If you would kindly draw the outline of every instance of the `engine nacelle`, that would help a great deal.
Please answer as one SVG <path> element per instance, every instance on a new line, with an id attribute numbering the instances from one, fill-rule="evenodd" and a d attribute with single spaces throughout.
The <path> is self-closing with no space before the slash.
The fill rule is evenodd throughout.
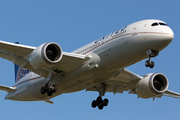
<path id="1" fill-rule="evenodd" d="M 51 42 L 47 42 L 49 43 L 45 43 L 36 48 L 31 54 L 29 60 L 30 63 L 33 68 L 37 69 L 46 68 L 44 67 L 49 67 L 57 63 L 61 60 L 63 53 L 61 48 L 57 43 Z"/>
<path id="2" fill-rule="evenodd" d="M 146 75 L 144 78 L 137 83 L 136 88 L 137 89 L 136 93 L 139 97 L 144 98 L 148 98 L 156 96 L 163 93 L 167 90 L 168 86 L 169 85 L 168 80 L 166 76 L 160 73 L 153 73 Z"/>

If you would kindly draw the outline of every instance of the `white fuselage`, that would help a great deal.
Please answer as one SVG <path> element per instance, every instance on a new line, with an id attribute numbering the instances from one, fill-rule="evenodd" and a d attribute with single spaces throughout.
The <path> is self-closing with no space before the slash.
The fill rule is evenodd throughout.
<path id="1" fill-rule="evenodd" d="M 171 29 L 166 25 L 160 25 L 152 26 L 152 24 L 156 22 L 159 23 L 159 22 L 164 23 L 163 21 L 157 20 L 143 20 L 145 21 L 140 21 L 129 25 L 120 29 L 101 38 L 83 47 L 73 51 L 73 53 L 87 55 L 91 58 L 80 67 L 70 72 L 65 74 L 65 76 L 61 76 L 52 82 L 59 87 L 58 88 L 57 92 L 50 97 L 46 94 L 42 95 L 40 92 L 41 87 L 47 83 L 46 79 L 32 72 L 28 74 L 16 83 L 15 85 L 18 89 L 17 91 L 8 93 L 6 99 L 18 100 L 23 101 L 32 101 L 45 100 L 50 99 L 64 93 L 74 92 L 89 88 L 90 87 L 108 80 L 115 76 L 119 71 L 119 70 L 123 68 L 131 65 L 144 59 L 149 57 L 145 54 L 148 50 L 152 49 L 159 52 L 165 48 L 173 39 L 174 35 Z"/>

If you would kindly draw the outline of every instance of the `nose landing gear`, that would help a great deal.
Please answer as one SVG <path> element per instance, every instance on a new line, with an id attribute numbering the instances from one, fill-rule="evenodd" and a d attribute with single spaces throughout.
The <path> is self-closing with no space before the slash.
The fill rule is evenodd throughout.
<path id="1" fill-rule="evenodd" d="M 153 68 L 155 64 L 152 60 L 151 62 L 151 58 L 154 57 L 155 57 L 160 53 L 157 51 L 155 51 L 151 49 L 145 53 L 149 56 L 149 60 L 148 60 L 145 62 L 145 66 L 148 67 Z"/>
<path id="2" fill-rule="evenodd" d="M 148 58 L 150 59 L 145 62 L 145 66 L 148 67 L 153 68 L 155 64 L 152 60 L 151 62 L 151 58 Z"/>

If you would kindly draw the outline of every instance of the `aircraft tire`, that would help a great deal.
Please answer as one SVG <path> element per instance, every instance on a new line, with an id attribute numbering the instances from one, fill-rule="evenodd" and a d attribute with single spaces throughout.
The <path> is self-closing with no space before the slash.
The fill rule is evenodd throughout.
<path id="1" fill-rule="evenodd" d="M 98 106 L 99 110 L 102 110 L 104 106 L 103 104 L 102 104 Z"/>
<path id="2" fill-rule="evenodd" d="M 152 68 L 153 68 L 155 63 L 152 61 L 151 62 L 149 67 Z"/>
<path id="3" fill-rule="evenodd" d="M 91 106 L 94 108 L 97 106 L 96 103 L 97 105 L 96 100 L 93 100 Z"/>
<path id="4" fill-rule="evenodd" d="M 47 83 L 45 86 L 45 92 L 48 92 L 50 88 L 50 84 Z"/>
<path id="5" fill-rule="evenodd" d="M 103 102 L 101 101 L 103 101 L 101 97 L 99 96 L 96 100 L 97 106 Z"/>
<path id="6" fill-rule="evenodd" d="M 145 66 L 148 67 L 150 66 L 150 61 L 148 60 L 145 62 Z"/>
<path id="7" fill-rule="evenodd" d="M 104 99 L 104 106 L 107 106 L 109 102 L 109 100 L 108 99 Z"/>
<path id="8" fill-rule="evenodd" d="M 48 93 L 47 91 L 47 94 L 48 96 L 52 96 L 53 92 L 51 89 Z"/>
<path id="9" fill-rule="evenodd" d="M 45 87 L 41 87 L 40 92 L 41 94 L 45 94 Z"/>
<path id="10" fill-rule="evenodd" d="M 55 85 L 53 85 L 52 93 L 53 91 L 55 93 L 57 90 L 57 86 Z"/>

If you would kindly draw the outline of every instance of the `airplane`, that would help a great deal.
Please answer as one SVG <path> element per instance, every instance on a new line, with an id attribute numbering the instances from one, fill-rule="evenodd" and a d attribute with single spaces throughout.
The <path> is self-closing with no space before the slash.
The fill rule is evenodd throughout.
<path id="1" fill-rule="evenodd" d="M 153 68 L 155 64 L 151 59 L 156 56 L 165 48 L 170 44 L 174 37 L 174 34 L 170 27 L 163 21 L 154 19 L 147 19 L 130 24 L 84 46 L 70 53 L 62 51 L 60 45 L 54 42 L 48 42 L 43 44 L 38 47 L 34 47 L 20 44 L 18 42 L 14 43 L 0 41 L 0 57 L 14 63 L 15 65 L 15 85 L 11 87 L 2 85 L 0 85 L 0 90 L 8 92 L 4 99 L 20 101 L 43 101 L 52 104 L 54 103 L 50 99 L 62 94 L 75 92 L 83 90 L 90 91 L 97 91 L 99 94 L 97 98 L 91 102 L 91 106 L 94 108 L 98 107 L 101 111 L 108 104 L 110 100 L 102 98 L 106 92 L 117 93 L 123 93 L 123 91 L 129 91 L 130 94 L 136 94 L 140 98 L 161 98 L 162 96 L 166 96 L 176 98 L 180 98 L 180 94 L 172 91 L 168 89 L 169 82 L 166 76 L 161 73 L 150 73 L 144 76 L 140 76 L 128 70 L 127 67 L 145 59 L 147 59 L 144 66 Z"/>

